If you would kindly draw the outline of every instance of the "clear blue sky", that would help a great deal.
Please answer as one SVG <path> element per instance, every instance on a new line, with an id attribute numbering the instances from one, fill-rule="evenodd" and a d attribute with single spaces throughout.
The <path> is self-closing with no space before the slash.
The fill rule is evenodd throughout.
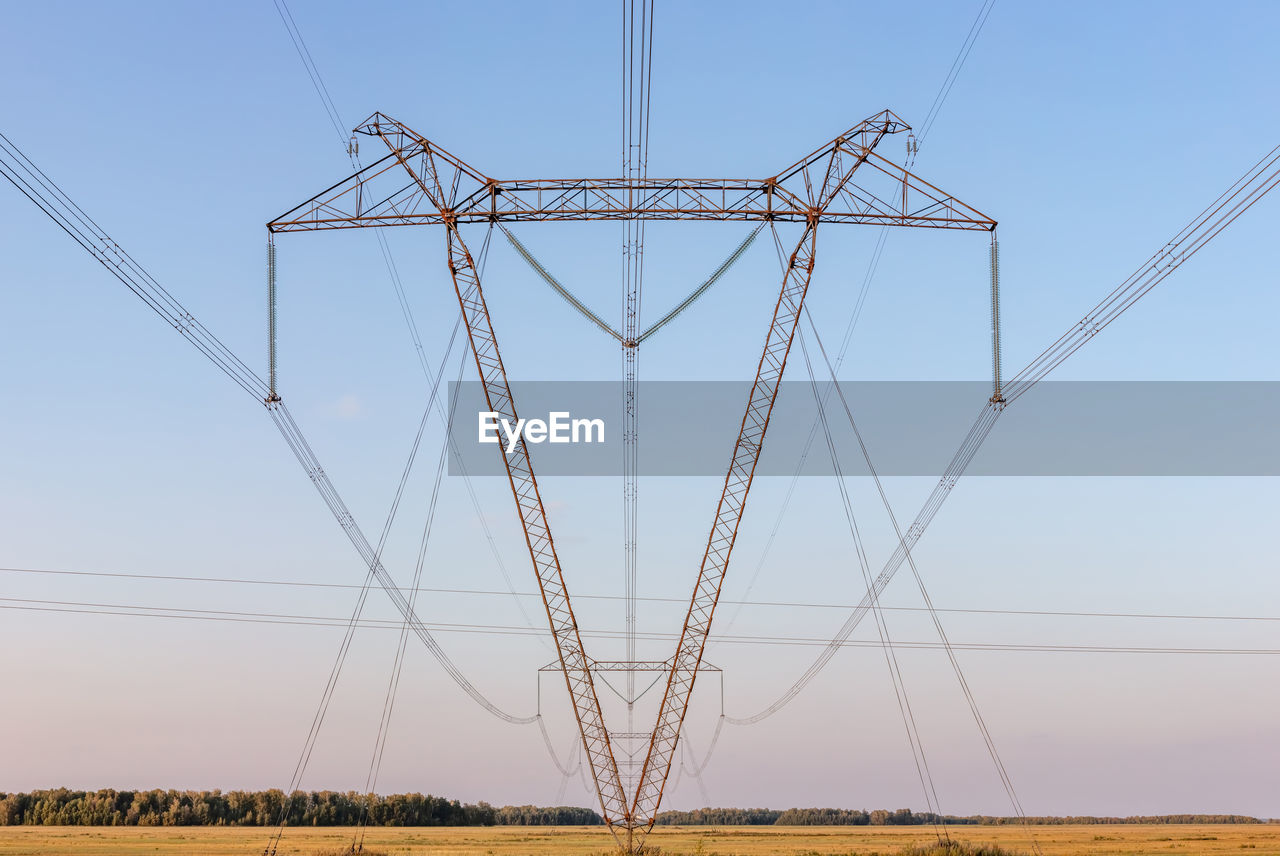
<path id="1" fill-rule="evenodd" d="M 19 196 L 0 187 L 0 398 L 0 566 L 358 584 L 363 568 L 264 414 Z M 1021 367 L 1280 139 L 1274 106 L 1280 9 L 1271 3 L 1000 3 L 996 5 L 919 156 L 918 173 L 1001 221 L 1007 369 Z M 216 4 L 7 4 L 0 44 L 0 127 L 217 334 L 255 366 L 265 361 L 263 223 L 348 174 L 348 163 L 270 0 Z M 286 783 L 341 635 L 341 629 L 3 610 L 0 791 L 50 787 L 280 787 Z M 1239 812 L 1279 817 L 1280 657 L 969 652 L 960 659 L 1030 813 Z M 1269 543 L 1280 495 L 1275 479 L 983 479 L 962 482 L 916 553 L 938 607 L 1280 615 L 1280 588 Z M 613 175 L 620 167 L 620 20 L 614 4 L 342 4 L 296 2 L 292 10 L 347 126 L 381 109 L 495 175 Z M 981 4 L 658 3 L 649 174 L 766 175 L 885 106 L 920 123 Z M 281 391 L 369 536 L 380 530 L 422 403 L 423 383 L 373 236 L 350 232 L 281 238 Z M 705 778 L 714 805 L 923 807 L 880 651 L 852 648 L 779 715 L 750 729 L 727 729 Z M 1276 199 L 1265 200 L 1061 369 L 1063 379 L 1277 379 Z M 891 234 L 843 375 L 877 379 L 983 379 L 988 372 L 985 237 L 924 231 Z M 379 790 L 419 790 L 496 803 L 551 803 L 560 781 L 533 729 L 506 726 L 475 708 L 417 644 L 410 655 Z M 719 287 L 642 355 L 644 378 L 750 378 L 777 284 L 773 253 L 762 241 Z M 553 299 L 506 246 L 495 243 L 485 280 L 506 362 L 515 377 L 611 379 L 622 371 L 615 349 Z M 353 591 L 0 573 L 0 597 L 332 616 L 349 614 Z M 843 604 L 859 598 L 859 579 L 833 483 L 804 480 L 751 598 Z M 944 615 L 954 641 L 1280 649 L 1277 622 L 1221 622 Z M 1004 797 L 940 652 L 902 655 L 944 811 L 1005 813 Z M 359 634 L 304 787 L 361 788 L 396 634 L 372 630 Z M 640 590 L 645 597 L 686 597 L 719 488 L 713 479 L 667 479 L 642 485 Z M 543 487 L 572 591 L 621 594 L 621 495 L 615 481 L 552 479 Z M 619 314 L 621 237 L 616 226 L 533 226 L 520 234 L 563 280 L 611 318 Z M 746 232 L 742 226 L 650 227 L 646 254 L 645 307 L 664 307 L 701 279 Z M 534 637 L 441 633 L 443 644 L 478 685 L 516 713 L 533 710 L 536 668 L 553 657 Z M 430 587 L 503 589 L 459 478 L 446 479 L 425 578 Z M 456 313 L 438 231 L 402 229 L 389 236 L 434 364 Z M 725 670 L 727 712 L 750 714 L 792 682 L 816 649 L 717 642 L 707 656 Z M 872 228 L 824 231 L 811 303 L 828 342 L 842 333 L 875 237 Z M 784 495 L 785 478 L 758 485 L 723 596 L 742 598 Z M 386 554 L 392 574 L 407 582 L 441 436 L 433 429 Z M 824 637 L 844 621 L 840 609 L 743 608 L 732 633 Z M 524 623 L 510 596 L 436 595 L 420 604 L 428 621 L 505 625 Z M 518 589 L 533 588 L 506 485 L 490 478 L 476 488 Z M 877 569 L 893 542 L 869 483 L 851 486 Z M 689 746 L 704 751 L 720 703 L 708 680 L 689 715 Z M 562 755 L 573 731 L 560 686 L 546 682 L 543 712 Z M 894 478 L 887 486 L 900 518 L 912 518 L 932 482 Z M 581 607 L 584 627 L 620 629 L 622 604 L 596 600 Z M 675 630 L 678 606 L 643 603 L 641 631 Z M 895 638 L 930 640 L 918 617 L 892 615 Z M 669 795 L 670 808 L 705 803 L 687 775 Z M 919 605 L 904 577 L 889 588 L 886 604 Z M 575 778 L 564 801 L 595 803 Z M 380 594 L 369 615 L 394 616 Z"/>

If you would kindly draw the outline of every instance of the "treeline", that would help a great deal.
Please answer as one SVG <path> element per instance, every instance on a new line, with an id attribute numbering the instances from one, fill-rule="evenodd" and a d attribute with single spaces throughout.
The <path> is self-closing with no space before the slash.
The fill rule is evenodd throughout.
<path id="1" fill-rule="evenodd" d="M 749 825 L 819 826 L 868 825 L 1010 825 L 1023 823 L 1021 818 L 983 815 L 961 816 L 915 813 L 908 809 L 870 811 L 826 808 L 794 808 L 785 810 L 704 808 L 690 811 L 669 811 L 660 813 L 657 820 L 660 825 L 696 826 L 701 825 L 726 826 Z M 1027 824 L 1040 825 L 1095 824 L 1209 824 L 1262 823 L 1261 819 L 1239 815 L 1184 815 L 1110 817 L 1084 816 L 1047 816 L 1026 818 Z"/>
<path id="2" fill-rule="evenodd" d="M 1268 822 L 1262 819 L 1250 816 L 1210 814 L 1177 814 L 1171 815 L 1128 816 L 1123 817 L 1101 816 L 1052 816 L 1026 817 L 1026 823 L 1034 825 L 1118 825 L 1131 824 L 1154 825 L 1179 824 L 1252 824 Z M 1012 817 L 973 816 L 969 818 L 956 819 L 956 823 L 964 821 L 987 825 L 1011 825 L 1023 823 L 1021 818 Z M 954 822 L 948 818 L 948 823 Z"/>
<path id="3" fill-rule="evenodd" d="M 495 818 L 492 825 L 507 826 L 564 826 L 603 825 L 603 818 L 596 812 L 588 808 L 570 807 L 506 806 L 494 810 Z"/>
<path id="4" fill-rule="evenodd" d="M 487 803 L 465 804 L 455 800 L 416 793 L 369 797 L 357 792 L 296 792 L 289 800 L 281 790 L 255 791 L 100 790 L 91 792 L 58 789 L 0 795 L 0 825 L 153 826 L 271 826 L 277 824 L 286 806 L 288 826 L 350 826 L 364 822 L 374 826 L 594 825 L 602 823 L 602 818 L 590 809 L 572 807 L 492 806 Z"/>
<path id="5" fill-rule="evenodd" d="M 794 808 L 783 810 L 757 808 L 745 809 L 704 808 L 690 811 L 667 811 L 659 814 L 657 823 L 663 825 L 707 825 L 726 826 L 751 825 L 826 826 L 861 825 L 919 825 L 945 822 L 949 824 L 977 822 L 972 820 L 938 816 L 931 813 L 914 813 L 908 809 L 900 809 L 896 811 L 878 810 L 871 811 L 828 808 Z"/>
<path id="6" fill-rule="evenodd" d="M 351 826 L 364 822 L 374 826 L 562 826 L 601 825 L 602 817 L 592 809 L 573 807 L 493 806 L 485 802 L 472 804 L 416 793 L 368 797 L 358 792 L 296 792 L 288 800 L 282 791 L 100 790 L 92 792 L 58 789 L 0 795 L 0 826 L 88 826 L 274 826 L 285 810 L 288 826 Z M 978 815 L 963 817 L 912 812 L 908 809 L 871 811 L 825 808 L 764 809 L 705 808 L 688 811 L 668 811 L 658 814 L 659 825 L 704 826 L 784 825 L 788 826 L 893 825 L 1009 825 L 1023 822 L 1018 818 Z M 1027 823 L 1038 825 L 1094 824 L 1210 824 L 1261 823 L 1250 816 L 1184 814 L 1118 817 L 1078 816 L 1026 818 Z"/>

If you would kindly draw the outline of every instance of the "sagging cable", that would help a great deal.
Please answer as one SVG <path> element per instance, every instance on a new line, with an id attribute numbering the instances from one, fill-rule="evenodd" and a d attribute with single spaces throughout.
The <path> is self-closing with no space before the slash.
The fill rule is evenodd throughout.
<path id="1" fill-rule="evenodd" d="M 524 245 L 500 222 L 499 227 L 515 250 L 540 277 L 569 304 L 585 317 L 606 333 L 622 344 L 624 337 L 579 300 L 552 275 Z"/>
<path id="2" fill-rule="evenodd" d="M 673 320 L 687 309 L 718 281 L 741 257 L 756 238 L 767 222 L 762 221 L 741 243 L 710 276 L 679 304 L 637 337 L 636 343 L 639 344 Z"/>
<path id="3" fill-rule="evenodd" d="M 875 581 L 876 593 L 882 590 L 906 561 L 908 552 L 918 542 L 1006 408 L 1144 296 L 1280 183 L 1280 144 L 1268 152 L 1239 179 L 1080 320 L 1013 377 L 1001 388 L 1001 401 L 987 401 L 953 458 Z M 726 717 L 730 724 L 748 726 L 773 715 L 794 699 L 833 657 L 867 613 L 872 595 L 870 591 L 846 620 L 842 628 L 810 666 L 773 703 L 749 717 Z"/>

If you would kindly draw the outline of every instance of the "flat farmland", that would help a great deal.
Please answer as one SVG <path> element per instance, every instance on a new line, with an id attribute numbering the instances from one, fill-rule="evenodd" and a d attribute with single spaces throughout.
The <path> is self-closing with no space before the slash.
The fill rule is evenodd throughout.
<path id="1" fill-rule="evenodd" d="M 933 836 L 929 827 L 661 827 L 647 841 L 666 856 L 866 856 L 895 854 L 911 845 L 931 843 Z M 261 853 L 269 833 L 260 828 L 172 827 L 0 827 L 0 856 L 54 856 L 68 853 L 83 856 L 224 856 Z M 1280 856 L 1280 824 L 1260 825 L 1096 825 L 1036 826 L 1030 829 L 1045 856 L 1157 854 Z M 369 829 L 365 837 L 365 854 L 448 856 L 599 856 L 616 852 L 607 832 L 601 827 L 434 827 Z M 328 827 L 287 830 L 278 856 L 327 856 L 345 851 L 352 841 L 351 829 Z M 1027 830 L 1007 826 L 951 827 L 952 838 L 974 843 L 994 843 L 1015 852 L 1032 852 Z"/>

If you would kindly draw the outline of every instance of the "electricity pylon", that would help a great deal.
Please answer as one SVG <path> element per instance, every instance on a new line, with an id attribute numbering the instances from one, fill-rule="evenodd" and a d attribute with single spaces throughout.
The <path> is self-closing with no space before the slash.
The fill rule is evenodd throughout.
<path id="1" fill-rule="evenodd" d="M 462 224 L 538 221 L 637 220 L 761 221 L 804 223 L 804 229 L 790 256 L 677 647 L 666 666 L 667 680 L 641 772 L 631 793 L 622 781 L 594 684 L 594 663 L 584 649 L 530 457 L 522 437 L 503 458 L 605 822 L 629 853 L 638 847 L 656 819 L 773 408 L 814 268 L 817 231 L 820 224 L 871 224 L 994 232 L 997 222 L 874 152 L 884 137 L 911 129 L 888 109 L 864 121 L 771 177 L 751 179 L 494 179 L 399 122 L 377 112 L 355 132 L 382 139 L 389 154 L 267 224 L 270 233 L 431 224 L 444 227 L 449 266 L 489 410 L 516 425 L 516 409 L 474 260 L 459 230 Z"/>

